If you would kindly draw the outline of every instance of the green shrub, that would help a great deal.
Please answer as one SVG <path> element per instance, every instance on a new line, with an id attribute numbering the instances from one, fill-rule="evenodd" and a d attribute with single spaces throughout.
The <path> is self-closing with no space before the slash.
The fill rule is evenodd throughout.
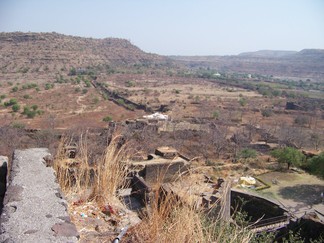
<path id="1" fill-rule="evenodd" d="M 306 166 L 306 170 L 307 170 L 312 174 L 316 175 L 324 179 L 324 152 L 323 152 L 317 156 L 315 156 L 308 160 Z"/>
<path id="2" fill-rule="evenodd" d="M 247 148 L 243 149 L 239 152 L 238 157 L 240 158 L 247 159 L 252 158 L 256 158 L 257 156 L 257 151 L 253 149 L 250 149 Z"/>
<path id="3" fill-rule="evenodd" d="M 11 106 L 17 104 L 17 100 L 14 98 L 10 99 L 8 102 L 4 102 L 4 106 L 9 107 L 7 106 Z"/>
<path id="4" fill-rule="evenodd" d="M 44 114 L 44 111 L 42 110 L 38 110 L 36 111 L 38 115 L 40 115 Z"/>
<path id="5" fill-rule="evenodd" d="M 261 112 L 262 116 L 265 117 L 270 117 L 272 114 L 272 110 L 270 109 L 263 109 Z"/>
<path id="6" fill-rule="evenodd" d="M 212 116 L 214 119 L 218 119 L 219 117 L 219 112 L 218 111 L 214 111 L 212 115 Z"/>
<path id="7" fill-rule="evenodd" d="M 23 114 L 27 115 L 28 112 L 30 112 L 30 108 L 27 106 L 25 106 L 22 113 Z"/>
<path id="8" fill-rule="evenodd" d="M 38 87 L 39 86 L 35 83 L 27 83 L 23 85 L 22 84 L 22 88 L 23 90 L 30 89 Z"/>
<path id="9" fill-rule="evenodd" d="M 109 122 L 113 120 L 111 116 L 107 116 L 103 118 L 104 123 L 105 122 Z"/>
<path id="10" fill-rule="evenodd" d="M 133 81 L 126 81 L 126 87 L 134 87 L 135 86 L 135 82 Z"/>
<path id="11" fill-rule="evenodd" d="M 38 109 L 38 106 L 35 104 L 30 107 L 35 111 Z"/>
<path id="12" fill-rule="evenodd" d="M 19 88 L 16 86 L 12 88 L 11 92 L 17 92 Z"/>
<path id="13" fill-rule="evenodd" d="M 31 99 L 31 96 L 27 94 L 26 94 L 22 97 L 25 99 Z"/>
<path id="14" fill-rule="evenodd" d="M 28 67 L 23 67 L 25 68 L 21 68 L 20 71 L 20 72 L 25 73 L 27 73 L 29 69 Z"/>
<path id="15" fill-rule="evenodd" d="M 117 99 L 117 103 L 121 105 L 125 105 L 125 101 L 122 99 Z"/>
<path id="16" fill-rule="evenodd" d="M 71 67 L 68 75 L 72 76 L 76 75 L 76 69 L 73 67 Z"/>
<path id="17" fill-rule="evenodd" d="M 45 90 L 48 90 L 53 88 L 54 86 L 54 84 L 48 83 L 46 83 L 45 86 Z"/>
<path id="18" fill-rule="evenodd" d="M 241 106 L 245 106 L 247 103 L 247 99 L 243 97 L 242 96 L 239 100 L 239 102 Z"/>
<path id="19" fill-rule="evenodd" d="M 20 105 L 18 104 L 14 104 L 12 107 L 13 112 L 18 112 L 20 109 Z"/>
<path id="20" fill-rule="evenodd" d="M 15 122 L 11 124 L 11 127 L 18 129 L 24 129 L 26 125 L 23 123 Z"/>
<path id="21" fill-rule="evenodd" d="M 37 112 L 34 110 L 30 110 L 30 107 L 26 106 L 25 105 L 23 113 L 21 113 L 27 116 L 27 118 L 34 118 L 36 116 Z"/>
<path id="22" fill-rule="evenodd" d="M 91 87 L 91 82 L 89 80 L 85 80 L 84 82 L 87 88 Z"/>
<path id="23" fill-rule="evenodd" d="M 33 110 L 32 111 L 28 111 L 26 115 L 27 115 L 27 118 L 34 118 L 36 116 L 37 112 Z"/>

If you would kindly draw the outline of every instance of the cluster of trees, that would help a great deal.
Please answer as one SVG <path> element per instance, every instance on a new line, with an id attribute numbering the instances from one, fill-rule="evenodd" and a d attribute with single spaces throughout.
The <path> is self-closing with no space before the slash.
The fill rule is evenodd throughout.
<path id="1" fill-rule="evenodd" d="M 296 149 L 291 147 L 287 147 L 283 148 L 274 150 L 271 154 L 277 159 L 279 163 L 287 164 L 287 168 L 289 169 L 291 165 L 298 167 L 300 167 L 306 170 L 312 174 L 316 175 L 322 178 L 324 178 L 324 152 L 323 152 L 316 156 L 307 159 L 305 155 L 303 153 Z"/>

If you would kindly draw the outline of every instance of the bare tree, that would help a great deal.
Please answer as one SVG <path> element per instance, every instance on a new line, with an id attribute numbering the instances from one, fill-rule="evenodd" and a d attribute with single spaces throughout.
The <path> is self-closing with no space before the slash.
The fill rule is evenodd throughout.
<path id="1" fill-rule="evenodd" d="M 289 146 L 291 147 L 300 148 L 304 147 L 307 141 L 307 135 L 302 127 L 297 127 L 299 128 L 287 126 L 283 126 L 279 129 L 278 133 L 279 139 L 279 143 L 283 145 Z"/>
<path id="2" fill-rule="evenodd" d="M 249 145 L 251 141 L 249 139 L 248 135 L 245 131 L 244 129 L 238 129 L 233 135 L 231 138 L 232 143 L 233 142 L 232 146 L 234 158 L 236 160 L 238 153 L 239 150 L 243 148 L 248 146 Z"/>
<path id="3" fill-rule="evenodd" d="M 276 136 L 278 129 L 278 127 L 276 126 L 269 126 L 263 125 L 261 128 L 261 132 L 260 134 L 262 139 L 267 143 L 273 142 L 278 140 Z"/>
<path id="4" fill-rule="evenodd" d="M 315 130 L 310 133 L 310 142 L 313 146 L 315 150 L 318 150 L 321 145 L 323 141 L 323 137 L 324 135 L 322 131 L 322 134 L 319 130 Z"/>
<path id="5" fill-rule="evenodd" d="M 209 132 L 215 153 L 217 158 L 219 158 L 221 154 L 221 153 L 225 151 L 229 144 L 229 141 L 227 140 L 228 132 L 228 127 L 226 126 L 220 126 L 214 123 L 211 123 L 210 125 Z"/>
<path id="6" fill-rule="evenodd" d="M 248 134 L 249 139 L 252 140 L 253 140 L 253 138 L 257 132 L 258 127 L 260 122 L 260 119 L 257 117 L 253 117 L 249 119 L 247 124 L 246 127 Z"/>

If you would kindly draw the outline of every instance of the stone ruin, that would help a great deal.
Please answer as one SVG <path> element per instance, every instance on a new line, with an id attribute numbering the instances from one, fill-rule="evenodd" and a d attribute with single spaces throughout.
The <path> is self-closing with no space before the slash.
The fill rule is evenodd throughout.
<path id="1" fill-rule="evenodd" d="M 168 147 L 161 147 L 156 149 L 155 153 L 148 155 L 147 159 L 142 161 L 134 161 L 130 163 L 130 170 L 134 175 L 142 177 L 145 181 L 150 184 L 158 182 L 164 183 L 173 181 L 177 179 L 183 173 L 188 170 L 189 164 L 189 159 L 182 155 L 178 153 L 178 151 L 172 148 Z"/>

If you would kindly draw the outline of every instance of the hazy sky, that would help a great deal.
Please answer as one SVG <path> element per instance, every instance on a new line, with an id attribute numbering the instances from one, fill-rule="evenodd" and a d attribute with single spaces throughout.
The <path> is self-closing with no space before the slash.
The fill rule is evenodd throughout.
<path id="1" fill-rule="evenodd" d="M 224 55 L 237 54 L 241 52 L 267 49 L 278 50 L 300 50 L 306 48 L 324 48 L 324 0 L 181 0 L 0 0 L 0 32 L 22 31 L 27 32 L 57 32 L 65 34 L 96 38 L 113 37 L 126 38 L 145 51 L 166 55 Z"/>

